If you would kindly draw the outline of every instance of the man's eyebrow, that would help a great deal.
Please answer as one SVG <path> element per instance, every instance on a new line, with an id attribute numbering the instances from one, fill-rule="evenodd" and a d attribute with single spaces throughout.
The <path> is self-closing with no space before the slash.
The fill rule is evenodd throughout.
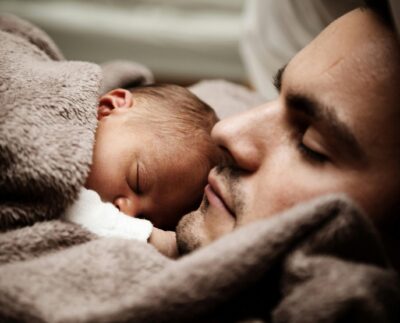
<path id="1" fill-rule="evenodd" d="M 273 84 L 278 92 L 282 91 L 281 90 L 283 75 L 286 68 L 287 64 L 286 64 L 280 68 L 276 73 L 273 78 Z"/>
<path id="2" fill-rule="evenodd" d="M 289 110 L 299 112 L 316 121 L 323 123 L 324 127 L 336 137 L 334 139 L 347 148 L 352 154 L 352 159 L 356 158 L 365 159 L 365 154 L 364 154 L 360 144 L 351 130 L 337 115 L 334 109 L 319 102 L 307 96 L 300 94 L 293 93 L 286 96 L 286 103 Z"/>

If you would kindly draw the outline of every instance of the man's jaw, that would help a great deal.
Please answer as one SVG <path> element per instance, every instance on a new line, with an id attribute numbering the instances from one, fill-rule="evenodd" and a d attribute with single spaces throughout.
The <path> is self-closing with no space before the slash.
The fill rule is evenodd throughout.
<path id="1" fill-rule="evenodd" d="M 176 237 L 178 249 L 179 254 L 182 255 L 186 254 L 202 246 L 208 242 L 208 239 L 205 234 L 204 227 L 204 222 L 203 211 L 201 210 L 202 206 L 199 208 L 199 209 L 190 213 L 185 215 L 179 222 L 176 228 Z M 203 205 L 204 201 L 203 200 L 202 204 Z"/>
<path id="2" fill-rule="evenodd" d="M 234 228 L 236 221 L 236 217 L 234 205 L 235 197 L 232 192 L 232 188 L 227 185 L 231 183 L 230 178 L 226 178 L 218 169 L 214 168 L 210 173 L 208 179 L 208 183 L 205 188 L 202 202 L 198 210 L 192 212 L 186 215 L 180 220 L 176 229 L 176 237 L 180 254 L 184 254 L 208 244 L 216 238 L 229 232 Z M 213 229 L 219 227 L 217 234 Z"/>

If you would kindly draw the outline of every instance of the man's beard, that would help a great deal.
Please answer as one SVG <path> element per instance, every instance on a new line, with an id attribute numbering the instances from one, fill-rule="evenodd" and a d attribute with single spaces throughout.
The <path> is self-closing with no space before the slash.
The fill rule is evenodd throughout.
<path id="1" fill-rule="evenodd" d="M 210 239 L 205 231 L 204 216 L 207 212 L 209 205 L 209 201 L 204 193 L 200 208 L 184 216 L 180 221 L 176 229 L 176 235 L 178 247 L 180 254 L 186 254 L 210 242 Z M 218 175 L 223 182 L 231 198 L 234 205 L 231 206 L 236 215 L 241 214 L 244 209 L 244 197 L 239 188 L 239 180 L 240 176 L 243 172 L 232 165 L 216 166 L 216 171 Z"/>
<path id="2" fill-rule="evenodd" d="M 204 214 L 208 207 L 209 203 L 205 195 L 203 195 L 203 199 L 199 208 L 198 209 L 187 214 L 180 220 L 176 228 L 176 235 L 178 250 L 181 255 L 188 253 L 202 246 L 202 245 L 207 238 L 204 235 L 204 230 L 201 229 L 204 227 Z"/>

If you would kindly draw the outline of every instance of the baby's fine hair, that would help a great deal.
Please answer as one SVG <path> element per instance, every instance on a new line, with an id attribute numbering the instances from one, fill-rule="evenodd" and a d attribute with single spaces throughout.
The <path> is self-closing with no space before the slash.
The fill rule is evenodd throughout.
<path id="1" fill-rule="evenodd" d="M 207 104 L 201 100 L 187 89 L 181 86 L 172 84 L 153 84 L 129 89 L 134 96 L 135 99 L 142 101 L 149 113 L 153 116 L 152 120 L 157 122 L 169 117 L 182 122 L 181 126 L 183 127 L 187 126 L 188 130 L 193 127 L 203 129 L 209 132 L 218 119 L 213 109 Z"/>
<path id="2" fill-rule="evenodd" d="M 215 145 L 212 141 L 210 136 L 211 130 L 218 120 L 218 117 L 212 108 L 184 87 L 178 85 L 168 84 L 154 84 L 128 89 L 133 95 L 134 101 L 137 100 L 141 108 L 145 109 L 145 116 L 146 122 L 151 122 L 154 127 L 154 132 L 163 137 L 173 136 L 176 142 L 180 143 L 182 147 L 190 148 L 195 145 L 199 146 L 211 163 L 216 164 L 219 157 Z"/>

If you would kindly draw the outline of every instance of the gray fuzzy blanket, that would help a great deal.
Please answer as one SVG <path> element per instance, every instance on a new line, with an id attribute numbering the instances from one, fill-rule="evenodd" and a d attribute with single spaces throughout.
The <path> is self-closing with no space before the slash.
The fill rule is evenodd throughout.
<path id="1" fill-rule="evenodd" d="M 398 276 L 392 271 L 386 259 L 378 237 L 371 224 L 352 202 L 341 196 L 321 197 L 270 218 L 246 226 L 202 249 L 176 260 L 166 259 L 149 244 L 117 239 L 100 239 L 76 225 L 58 220 L 64 209 L 74 200 L 88 173 L 96 124 L 95 112 L 99 94 L 118 85 L 143 83 L 151 80 L 151 74 L 140 65 L 118 62 L 101 67 L 91 63 L 65 61 L 55 45 L 44 33 L 28 23 L 11 16 L 0 16 L 0 249 L 0 322 L 305 322 L 400 322 L 399 308 L 400 296 Z M 111 76 L 102 82 L 102 74 Z"/>

